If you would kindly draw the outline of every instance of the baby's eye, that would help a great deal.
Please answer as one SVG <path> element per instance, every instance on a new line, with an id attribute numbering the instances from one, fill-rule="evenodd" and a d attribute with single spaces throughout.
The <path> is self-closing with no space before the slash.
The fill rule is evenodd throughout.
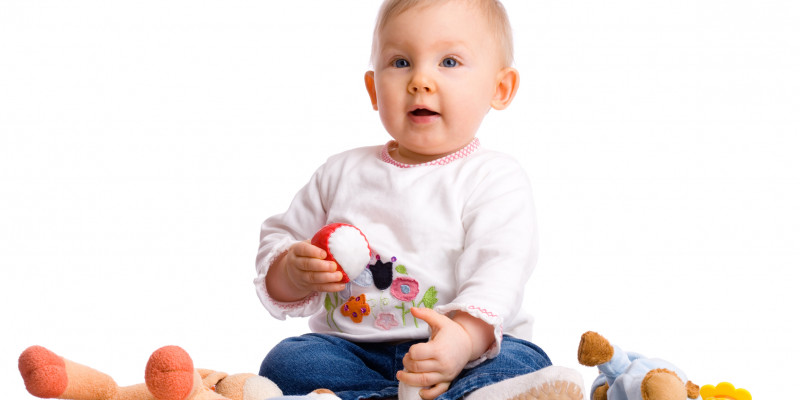
<path id="1" fill-rule="evenodd" d="M 452 68 L 458 66 L 458 61 L 453 58 L 449 57 L 443 60 L 440 65 L 446 68 Z"/>
<path id="2" fill-rule="evenodd" d="M 393 66 L 396 68 L 406 68 L 410 66 L 410 63 L 405 59 L 397 59 L 393 61 Z"/>

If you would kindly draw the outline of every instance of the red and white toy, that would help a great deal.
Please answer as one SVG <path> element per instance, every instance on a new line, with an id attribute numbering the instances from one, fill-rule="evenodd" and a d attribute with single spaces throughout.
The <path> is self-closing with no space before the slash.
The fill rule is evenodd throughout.
<path id="1" fill-rule="evenodd" d="M 343 275 L 341 283 L 346 283 L 353 279 L 357 278 L 366 268 L 370 261 L 371 255 L 371 251 L 366 237 L 357 227 L 347 224 L 337 223 L 327 225 L 318 231 L 311 240 L 312 244 L 326 251 L 327 255 L 326 260 L 333 261 L 337 264 L 337 270 L 341 271 Z"/>

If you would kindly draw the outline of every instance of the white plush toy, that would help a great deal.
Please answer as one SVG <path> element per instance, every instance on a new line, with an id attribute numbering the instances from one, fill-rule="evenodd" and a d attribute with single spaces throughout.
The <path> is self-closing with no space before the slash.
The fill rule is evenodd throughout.
<path id="1" fill-rule="evenodd" d="M 337 265 L 337 270 L 343 273 L 342 283 L 346 283 L 360 275 L 366 268 L 370 261 L 371 251 L 366 237 L 359 229 L 352 225 L 340 223 L 335 223 L 327 225 L 318 231 L 311 239 L 312 244 L 326 251 L 327 255 L 326 261 L 334 261 Z"/>

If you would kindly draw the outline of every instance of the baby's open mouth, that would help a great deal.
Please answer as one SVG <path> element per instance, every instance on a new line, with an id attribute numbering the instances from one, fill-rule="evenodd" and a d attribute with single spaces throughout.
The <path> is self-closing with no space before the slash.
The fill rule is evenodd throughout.
<path id="1" fill-rule="evenodd" d="M 411 112 L 412 115 L 417 116 L 430 116 L 436 115 L 440 114 L 434 111 L 422 108 L 420 108 L 412 111 Z"/>

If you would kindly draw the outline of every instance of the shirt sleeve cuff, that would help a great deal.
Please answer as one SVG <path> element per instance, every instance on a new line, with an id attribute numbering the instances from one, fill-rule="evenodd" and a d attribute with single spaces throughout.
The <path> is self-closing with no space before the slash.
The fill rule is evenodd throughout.
<path id="1" fill-rule="evenodd" d="M 502 317 L 499 316 L 484 308 L 478 306 L 455 303 L 453 303 L 435 307 L 434 310 L 445 315 L 455 311 L 461 311 L 481 320 L 494 327 L 494 334 L 495 340 L 486 352 L 476 359 L 468 363 L 465 368 L 472 368 L 480 364 L 484 361 L 496 357 L 500 352 L 503 335 Z"/>
<path id="2" fill-rule="evenodd" d="M 300 300 L 293 302 L 280 302 L 272 298 L 267 291 L 266 286 L 266 276 L 270 266 L 276 258 L 288 250 L 297 241 L 289 238 L 280 241 L 274 246 L 272 251 L 257 265 L 257 275 L 254 281 L 257 295 L 262 304 L 271 315 L 280 320 L 284 320 L 288 317 L 305 317 L 314 314 L 318 309 L 322 307 L 322 298 L 317 291 Z"/>

